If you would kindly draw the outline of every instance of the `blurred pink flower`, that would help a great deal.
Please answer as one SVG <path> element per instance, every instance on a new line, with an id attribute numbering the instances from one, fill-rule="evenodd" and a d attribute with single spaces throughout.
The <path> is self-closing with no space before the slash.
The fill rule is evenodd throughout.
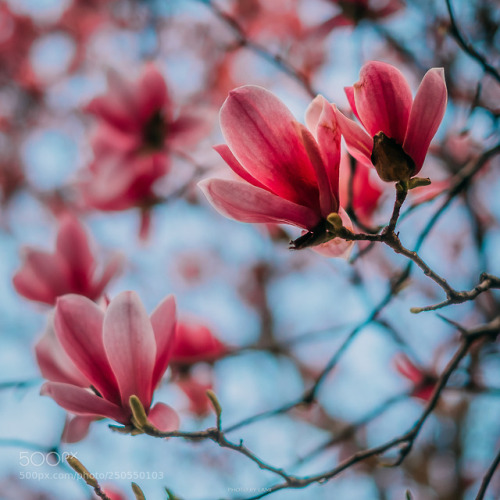
<path id="1" fill-rule="evenodd" d="M 76 293 L 87 297 L 92 300 L 98 299 L 111 279 L 121 271 L 122 259 L 119 254 L 114 254 L 103 269 L 99 276 L 96 271 L 96 262 L 91 252 L 87 235 L 82 225 L 73 215 L 66 214 L 60 218 L 60 226 L 57 236 L 55 253 L 51 253 L 29 247 L 24 249 L 24 264 L 13 277 L 13 284 L 18 293 L 28 299 L 52 305 L 56 302 L 57 297 L 69 293 Z"/>
<path id="2" fill-rule="evenodd" d="M 178 416 L 173 409 L 160 402 L 151 407 L 153 393 L 168 365 L 175 336 L 176 322 L 175 300 L 173 296 L 166 297 L 149 317 L 135 292 L 123 292 L 111 301 L 105 312 L 89 299 L 75 295 L 67 295 L 58 299 L 54 315 L 54 325 L 55 337 L 49 330 L 36 346 L 37 359 L 43 375 L 50 380 L 42 386 L 42 394 L 50 396 L 63 408 L 82 419 L 110 418 L 124 425 L 131 424 L 130 396 L 134 395 L 139 398 L 152 424 L 163 431 L 175 430 L 178 426 Z M 77 435 L 86 422 L 80 420 L 81 426 L 71 436 Z"/>
<path id="3" fill-rule="evenodd" d="M 356 162 L 354 178 L 352 182 L 352 198 L 351 202 L 352 208 L 358 219 L 365 224 L 371 224 L 373 214 L 377 209 L 385 188 L 370 167 L 365 164 L 360 162 Z M 340 186 L 340 194 L 342 200 L 349 200 L 349 188 L 351 180 L 351 172 L 350 161 L 351 159 L 347 153 L 342 157 L 341 165 Z M 375 176 L 374 178 L 370 175 L 372 172 Z"/>
<path id="4" fill-rule="evenodd" d="M 208 415 L 213 407 L 209 399 L 206 394 L 207 390 L 212 390 L 212 384 L 199 381 L 194 376 L 186 376 L 188 377 L 183 377 L 176 382 L 177 385 L 183 392 L 189 400 L 189 411 L 197 416 L 202 417 Z"/>
<path id="5" fill-rule="evenodd" d="M 222 107 L 220 114 L 221 128 L 227 144 L 216 146 L 216 150 L 233 171 L 239 176 L 240 180 L 209 179 L 202 181 L 199 185 L 210 202 L 222 215 L 244 222 L 265 223 L 285 223 L 304 229 L 307 233 L 295 242 L 295 248 L 313 246 L 316 251 L 328 256 L 344 256 L 352 245 L 342 240 L 334 239 L 327 232 L 326 217 L 332 213 L 342 213 L 339 201 L 340 134 L 333 109 L 323 97 L 319 96 L 314 100 L 307 111 L 306 120 L 309 130 L 295 120 L 293 116 L 283 103 L 269 91 L 257 86 L 245 86 L 232 91 Z M 348 218 L 344 214 L 345 224 L 349 224 Z"/>
<path id="6" fill-rule="evenodd" d="M 435 376 L 430 375 L 424 370 L 415 364 L 403 353 L 399 353 L 394 359 L 394 364 L 398 372 L 405 378 L 413 383 L 414 387 L 411 394 L 416 397 L 425 401 L 428 401 L 434 391 L 436 381 Z"/>
<path id="7" fill-rule="evenodd" d="M 443 68 L 433 68 L 426 73 L 413 100 L 410 87 L 403 75 L 394 67 L 384 62 L 372 61 L 365 64 L 361 69 L 359 82 L 345 89 L 352 110 L 363 126 L 365 130 L 352 120 L 337 112 L 337 118 L 350 153 L 361 162 L 374 164 L 382 180 L 390 182 L 408 179 L 417 174 L 421 169 L 430 144 L 443 118 L 447 102 L 447 94 Z"/>
<path id="8" fill-rule="evenodd" d="M 94 153 L 94 160 L 81 184 L 84 199 L 87 205 L 102 210 L 123 210 L 134 206 L 148 208 L 157 200 L 153 190 L 154 183 L 168 172 L 170 167 L 169 153 L 173 150 L 187 147 L 200 139 L 208 130 L 208 120 L 197 110 L 184 108 L 178 116 L 174 114 L 174 108 L 164 78 L 152 63 L 148 63 L 137 81 L 131 83 L 111 71 L 108 76 L 108 93 L 93 99 L 85 109 L 98 119 L 91 141 Z"/>
<path id="9" fill-rule="evenodd" d="M 341 12 L 311 30 L 313 34 L 321 36 L 326 36 L 334 29 L 343 26 L 356 26 L 360 21 L 365 20 L 377 21 L 393 15 L 404 7 L 404 3 L 400 0 L 388 0 L 385 2 L 380 2 L 368 0 L 331 0 L 329 1 L 340 8 Z"/>
<path id="10" fill-rule="evenodd" d="M 178 321 L 176 338 L 172 348 L 171 359 L 171 363 L 186 364 L 190 364 L 202 361 L 212 361 L 224 355 L 228 352 L 228 348 L 216 337 L 208 327 L 196 320 L 191 319 L 187 320 Z"/>

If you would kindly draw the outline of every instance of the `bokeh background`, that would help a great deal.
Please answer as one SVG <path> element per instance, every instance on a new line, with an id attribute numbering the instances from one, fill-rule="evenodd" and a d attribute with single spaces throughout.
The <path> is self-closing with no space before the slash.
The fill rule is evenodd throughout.
<path id="1" fill-rule="evenodd" d="M 353 330 L 358 331 L 320 387 L 316 402 L 263 418 L 228 433 L 270 463 L 302 476 L 327 470 L 359 450 L 384 442 L 408 430 L 424 409 L 428 391 L 458 345 L 457 329 L 433 312 L 412 315 L 409 308 L 443 301 L 443 293 L 416 268 L 404 280 L 398 279 L 408 262 L 386 248 L 357 245 L 348 260 L 327 259 L 308 250 L 290 252 L 287 241 L 300 235 L 291 228 L 250 225 L 227 220 L 210 207 L 196 185 L 199 180 L 228 170 L 211 146 L 223 142 L 216 115 L 229 90 L 244 84 L 259 84 L 280 96 L 301 123 L 312 97 L 318 92 L 348 112 L 343 87 L 354 84 L 364 61 L 383 60 L 400 68 L 415 92 L 426 69 L 444 66 L 449 94 L 447 112 L 420 175 L 431 177 L 434 185 L 411 192 L 399 226 L 401 240 L 412 249 L 461 171 L 498 143 L 499 82 L 456 43 L 445 0 L 406 1 L 260 0 L 195 1 L 185 0 L 0 0 L 0 343 L 0 499 L 92 498 L 82 480 L 34 478 L 20 473 L 69 472 L 48 462 L 49 450 L 74 454 L 93 472 L 111 474 L 102 484 L 119 490 L 123 498 L 132 498 L 129 472 L 150 473 L 136 479 L 148 499 L 166 498 L 166 486 L 182 499 L 248 498 L 279 481 L 244 457 L 213 443 L 124 436 L 111 432 L 105 421 L 94 423 L 87 438 L 75 444 L 60 443 L 66 415 L 52 400 L 38 395 L 42 381 L 32 348 L 44 330 L 50 308 L 23 298 L 13 288 L 12 277 L 21 264 L 24 245 L 53 250 L 60 214 L 71 210 L 84 222 L 100 262 L 117 249 L 127 258 L 123 273 L 106 288 L 109 298 L 124 290 L 136 290 L 149 312 L 169 293 L 175 293 L 181 317 L 195 317 L 232 350 L 230 354 L 213 363 L 197 363 L 189 373 L 197 380 L 211 385 L 222 405 L 224 427 L 300 399 Z M 272 499 L 402 500 L 409 489 L 414 500 L 474 499 L 483 476 L 500 446 L 500 368 L 497 343 L 486 341 L 475 347 L 453 376 L 438 405 L 420 433 L 413 450 L 398 469 L 380 465 L 398 454 L 366 461 L 326 483 L 273 493 Z M 187 105 L 206 126 L 206 134 L 187 150 L 169 153 L 171 170 L 154 185 L 160 200 L 152 209 L 149 236 L 140 238 L 141 211 L 137 208 L 118 211 L 95 211 L 81 202 L 79 182 L 94 157 L 90 139 L 95 120 L 84 107 L 107 88 L 106 76 L 110 69 L 134 81 L 149 60 L 165 76 L 176 111 Z M 472 289 L 482 272 L 500 274 L 500 185 L 498 156 L 494 155 L 441 215 L 421 245 L 421 256 L 457 289 Z M 494 66 L 500 62 L 499 8 L 494 0 L 453 1 L 458 25 L 472 44 Z M 210 408 L 194 413 L 188 396 L 168 375 L 155 397 L 178 410 L 183 430 L 203 429 L 215 423 Z M 375 200 L 361 193 L 351 202 L 366 225 L 386 224 L 391 214 L 394 187 L 380 182 L 368 173 Z M 472 302 L 441 310 L 443 316 L 468 328 L 498 317 L 500 295 L 491 290 Z M 500 499 L 498 473 L 484 499 Z M 351 166 L 346 155 L 340 175 L 347 180 Z M 349 202 L 345 179 L 343 205 Z"/>

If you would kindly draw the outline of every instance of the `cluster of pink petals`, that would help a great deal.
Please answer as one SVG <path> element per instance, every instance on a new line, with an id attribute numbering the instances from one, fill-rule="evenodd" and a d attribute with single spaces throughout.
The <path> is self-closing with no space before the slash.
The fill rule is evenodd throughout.
<path id="1" fill-rule="evenodd" d="M 363 128 L 337 111 L 337 116 L 349 153 L 360 161 L 371 165 L 375 134 L 382 132 L 389 138 L 396 142 L 413 161 L 415 165 L 414 175 L 418 174 L 423 164 L 430 144 L 443 118 L 447 102 L 447 91 L 444 79 L 444 72 L 442 68 L 433 68 L 426 73 L 413 100 L 409 84 L 399 70 L 387 63 L 372 61 L 363 66 L 360 73 L 360 80 L 352 86 L 345 89 L 351 109 L 363 126 Z"/>
<path id="2" fill-rule="evenodd" d="M 207 326 L 196 320 L 190 319 L 177 322 L 177 330 L 176 339 L 172 347 L 171 362 L 179 364 L 191 364 L 203 361 L 213 361 L 225 355 L 228 351 L 227 346 L 218 339 Z"/>
<path id="3" fill-rule="evenodd" d="M 216 150 L 239 178 L 234 180 L 212 178 L 202 181 L 199 185 L 212 205 L 223 215 L 242 222 L 292 224 L 314 235 L 330 213 L 341 213 L 339 192 L 340 136 L 333 107 L 319 95 L 308 108 L 306 116 L 307 128 L 297 122 L 284 104 L 270 92 L 258 86 L 245 86 L 232 91 L 221 109 L 220 120 L 222 131 L 227 144 L 216 146 Z M 346 254 L 351 245 L 339 239 L 334 239 L 313 248 L 325 255 L 337 256 Z"/>
<path id="4" fill-rule="evenodd" d="M 97 264 L 91 251 L 87 235 L 81 224 L 73 215 L 65 214 L 61 219 L 56 241 L 55 253 L 51 253 L 30 247 L 23 249 L 24 257 L 24 262 L 22 266 L 13 277 L 13 283 L 17 292 L 28 299 L 52 305 L 56 302 L 57 297 L 70 293 L 80 294 L 92 300 L 98 299 L 111 279 L 120 272 L 122 265 L 122 259 L 120 255 L 114 254 L 99 275 L 97 271 Z"/>
<path id="5" fill-rule="evenodd" d="M 67 441 L 74 441 L 84 436 L 90 420 L 98 418 L 109 418 L 123 425 L 131 424 L 130 396 L 135 395 L 140 400 L 152 424 L 163 431 L 175 430 L 178 426 L 178 416 L 173 409 L 160 402 L 151 407 L 153 393 L 168 366 L 176 329 L 176 308 L 173 296 L 169 296 L 163 300 L 149 317 L 135 292 L 123 292 L 113 299 L 105 311 L 83 296 L 67 295 L 58 299 L 55 310 L 53 332 L 50 327 L 36 346 L 37 359 L 43 376 L 49 380 L 42 387 L 42 394 L 50 396 L 62 407 L 78 418 L 70 421 L 66 436 Z"/>
<path id="6" fill-rule="evenodd" d="M 108 93 L 93 99 L 86 109 L 98 119 L 92 138 L 92 146 L 94 153 L 94 159 L 81 186 L 86 205 L 102 210 L 123 210 L 134 206 L 145 207 L 155 202 L 153 187 L 154 183 L 169 171 L 170 163 L 169 153 L 197 141 L 207 131 L 207 122 L 188 109 L 183 110 L 178 117 L 174 115 L 174 108 L 164 78 L 152 63 L 148 63 L 137 81 L 131 82 L 112 72 L 108 76 Z"/>

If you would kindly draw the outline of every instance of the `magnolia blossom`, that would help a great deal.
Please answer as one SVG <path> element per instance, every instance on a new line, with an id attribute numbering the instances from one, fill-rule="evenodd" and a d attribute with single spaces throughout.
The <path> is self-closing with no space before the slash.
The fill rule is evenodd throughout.
<path id="1" fill-rule="evenodd" d="M 394 66 L 381 62 L 373 61 L 364 65 L 360 73 L 360 80 L 353 86 L 345 89 L 352 110 L 363 126 L 363 128 L 337 111 L 337 118 L 350 153 L 361 162 L 373 164 L 382 180 L 390 182 L 405 181 L 418 173 L 422 167 L 429 146 L 443 118 L 447 102 L 447 94 L 443 68 L 433 68 L 426 73 L 413 100 L 410 87 L 403 75 Z"/>
<path id="2" fill-rule="evenodd" d="M 58 299 L 54 315 L 54 336 L 49 330 L 38 343 L 36 349 L 37 359 L 42 373 L 49 381 L 42 386 L 42 394 L 49 396 L 69 412 L 80 417 L 70 430 L 71 437 L 79 437 L 86 423 L 95 418 L 109 418 L 124 425 L 130 425 L 132 414 L 129 404 L 130 396 L 135 395 L 140 400 L 152 424 L 163 431 L 175 430 L 178 426 L 178 417 L 173 409 L 162 403 L 157 403 L 151 408 L 153 393 L 167 368 L 176 332 L 176 310 L 174 296 L 169 296 L 163 300 L 149 318 L 138 296 L 133 292 L 123 292 L 111 301 L 105 312 L 89 299 L 75 295 L 67 295 Z"/>
<path id="3" fill-rule="evenodd" d="M 212 361 L 226 354 L 228 350 L 226 346 L 217 338 L 207 326 L 195 320 L 192 319 L 188 320 L 182 320 L 177 323 L 177 330 L 176 339 L 172 348 L 171 359 L 172 363 L 185 364 L 190 364 L 202 361 Z"/>
<path id="4" fill-rule="evenodd" d="M 91 251 L 87 235 L 82 225 L 73 215 L 65 214 L 61 219 L 56 241 L 56 248 L 54 254 L 44 251 L 29 247 L 24 249 L 24 261 L 23 265 L 13 278 L 13 284 L 18 293 L 31 300 L 53 305 L 59 296 L 70 293 L 76 293 L 87 297 L 92 300 L 98 299 L 111 279 L 119 272 L 122 265 L 122 257 L 118 254 L 114 254 L 100 274 L 96 272 L 97 263 Z"/>
<path id="5" fill-rule="evenodd" d="M 199 185 L 212 205 L 223 215 L 243 222 L 266 223 L 284 223 L 302 228 L 306 234 L 295 242 L 296 249 L 314 245 L 315 250 L 327 256 L 341 256 L 349 252 L 350 244 L 329 234 L 326 219 L 331 213 L 340 213 L 344 218 L 344 224 L 350 224 L 340 207 L 339 191 L 340 136 L 333 108 L 319 95 L 307 109 L 306 120 L 309 130 L 295 120 L 293 116 L 283 103 L 269 91 L 257 86 L 243 86 L 231 92 L 220 111 L 220 121 L 223 134 L 227 144 L 216 146 L 216 150 L 238 177 L 238 181 L 213 178 L 202 181 Z"/>
<path id="6" fill-rule="evenodd" d="M 136 206 L 146 208 L 155 202 L 153 187 L 154 183 L 169 171 L 170 163 L 169 154 L 171 150 L 185 147 L 197 141 L 207 129 L 207 121 L 201 119 L 191 110 L 185 109 L 177 116 L 163 76 L 153 64 L 148 63 L 137 81 L 130 82 L 111 71 L 108 76 L 108 93 L 94 99 L 87 105 L 87 111 L 97 117 L 97 123 L 91 139 L 94 158 L 81 185 L 84 198 L 89 206 L 102 210 L 122 210 Z"/>

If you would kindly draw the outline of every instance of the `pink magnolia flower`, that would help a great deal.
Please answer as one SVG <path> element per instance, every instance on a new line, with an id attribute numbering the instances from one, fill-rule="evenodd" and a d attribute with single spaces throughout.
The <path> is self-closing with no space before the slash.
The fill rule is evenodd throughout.
<path id="1" fill-rule="evenodd" d="M 185 109 L 177 116 L 163 76 L 153 64 L 149 62 L 144 69 L 139 79 L 135 82 L 129 82 L 111 71 L 108 76 L 109 91 L 104 95 L 93 99 L 87 106 L 87 110 L 99 120 L 92 136 L 92 144 L 95 160 L 90 166 L 81 185 L 83 196 L 87 205 L 102 210 L 122 210 L 136 206 L 146 208 L 155 203 L 156 199 L 153 189 L 155 182 L 166 174 L 170 167 L 169 153 L 173 150 L 185 147 L 194 143 L 207 131 L 207 120 L 202 118 L 191 109 Z"/>
<path id="2" fill-rule="evenodd" d="M 54 316 L 54 338 L 45 337 L 37 344 L 37 357 L 42 373 L 50 380 L 42 386 L 42 394 L 50 396 L 62 407 L 73 414 L 85 418 L 110 418 L 124 425 L 131 424 L 130 396 L 134 395 L 139 398 L 152 424 L 163 431 L 175 430 L 178 426 L 178 417 L 173 409 L 160 402 L 151 407 L 153 394 L 168 365 L 175 336 L 176 322 L 175 301 L 172 295 L 165 298 L 149 317 L 135 292 L 123 292 L 111 301 L 105 312 L 89 299 L 75 295 L 67 295 L 58 299 Z"/>
<path id="3" fill-rule="evenodd" d="M 13 284 L 18 293 L 28 299 L 48 304 L 53 305 L 59 296 L 69 293 L 76 293 L 87 297 L 92 300 L 98 299 L 111 279 L 119 272 L 122 264 L 122 257 L 116 253 L 108 262 L 100 274 L 96 272 L 96 261 L 91 252 L 87 235 L 82 225 L 73 215 L 66 214 L 61 218 L 54 254 L 44 251 L 29 247 L 24 249 L 24 264 L 13 277 Z"/>
<path id="4" fill-rule="evenodd" d="M 373 163 L 381 179 L 389 182 L 407 180 L 418 173 L 422 167 L 429 146 L 444 116 L 447 100 L 447 94 L 443 68 L 433 68 L 426 73 L 420 85 L 414 100 L 409 85 L 398 69 L 386 63 L 374 61 L 365 64 L 361 69 L 359 82 L 345 89 L 352 110 L 366 130 L 337 111 L 337 117 L 349 151 L 358 160 L 365 163 Z"/>
<path id="5" fill-rule="evenodd" d="M 210 179 L 202 181 L 199 185 L 210 202 L 222 215 L 242 222 L 291 224 L 305 230 L 306 234 L 294 242 L 296 248 L 317 245 L 313 248 L 324 255 L 335 256 L 345 255 L 351 245 L 328 234 L 326 218 L 333 213 L 344 214 L 340 207 L 339 190 L 340 134 L 332 107 L 320 95 L 315 99 L 307 111 L 306 119 L 309 129 L 298 123 L 283 103 L 269 91 L 257 86 L 245 86 L 232 91 L 222 107 L 220 114 L 221 128 L 227 144 L 216 146 L 216 150 L 239 178 L 238 180 Z M 345 214 L 345 224 L 349 224 Z"/>
<path id="6" fill-rule="evenodd" d="M 172 348 L 171 359 L 172 363 L 183 364 L 192 364 L 201 361 L 212 361 L 226 354 L 228 351 L 227 347 L 217 338 L 207 326 L 195 320 L 192 319 L 188 320 L 182 320 L 177 323 L 177 332 L 175 341 Z"/>

